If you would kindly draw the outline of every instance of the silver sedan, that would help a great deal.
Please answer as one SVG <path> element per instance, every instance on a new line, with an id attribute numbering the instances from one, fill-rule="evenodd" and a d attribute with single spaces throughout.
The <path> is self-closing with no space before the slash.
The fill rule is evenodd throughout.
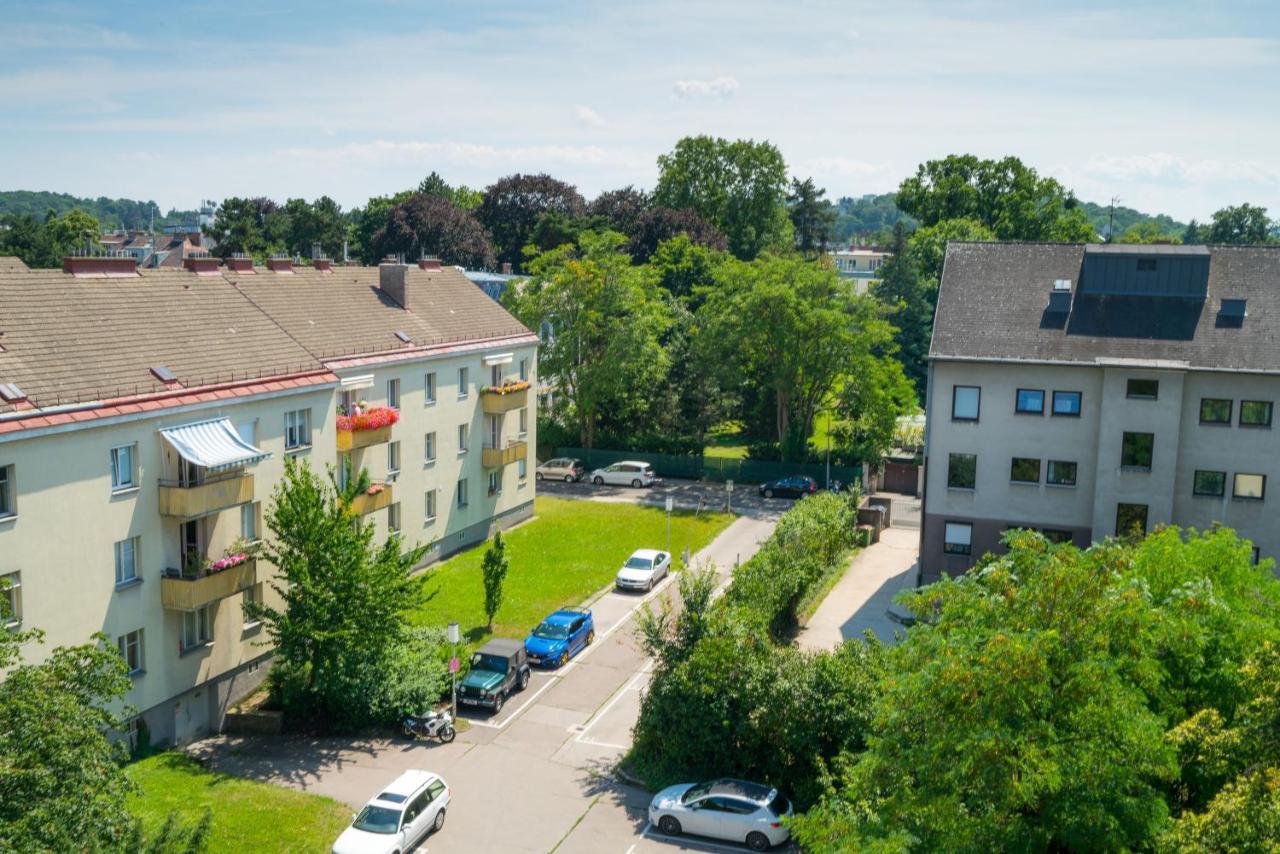
<path id="1" fill-rule="evenodd" d="M 781 820 L 792 815 L 792 807 L 788 799 L 776 790 L 761 784 L 731 779 L 722 779 L 698 784 L 680 784 L 663 789 L 654 796 L 649 808 L 649 819 L 662 833 L 673 836 L 685 833 L 743 843 L 755 851 L 764 851 L 789 840 L 789 831 Z"/>

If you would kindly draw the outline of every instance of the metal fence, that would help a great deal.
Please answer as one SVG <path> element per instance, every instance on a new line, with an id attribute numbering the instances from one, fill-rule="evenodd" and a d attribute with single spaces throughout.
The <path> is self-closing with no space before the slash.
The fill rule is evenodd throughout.
<path id="1" fill-rule="evenodd" d="M 606 466 L 623 460 L 648 461 L 659 477 L 719 481 L 731 480 L 744 483 L 761 483 L 792 475 L 808 475 L 821 485 L 826 486 L 827 465 L 819 463 L 795 463 L 700 456 L 690 456 L 601 449 L 559 447 L 555 449 L 555 456 L 581 459 L 588 470 Z M 861 466 L 843 466 L 831 465 L 830 478 L 846 484 L 860 483 L 861 479 Z"/>

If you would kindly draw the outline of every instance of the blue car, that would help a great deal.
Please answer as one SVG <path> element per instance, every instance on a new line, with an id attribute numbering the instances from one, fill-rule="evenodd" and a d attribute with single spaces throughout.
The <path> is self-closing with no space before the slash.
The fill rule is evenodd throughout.
<path id="1" fill-rule="evenodd" d="M 594 625 L 591 610 L 565 607 L 547 616 L 525 641 L 526 652 L 530 665 L 561 666 L 594 640 Z"/>

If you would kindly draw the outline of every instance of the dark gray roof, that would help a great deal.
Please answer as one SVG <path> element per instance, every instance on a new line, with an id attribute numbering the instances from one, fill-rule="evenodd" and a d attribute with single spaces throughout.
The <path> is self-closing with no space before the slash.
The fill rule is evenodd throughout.
<path id="1" fill-rule="evenodd" d="M 1230 246 L 1188 247 L 1159 245 L 1111 247 L 1088 246 L 1088 253 L 1194 259 L 1209 255 L 1208 289 L 1206 298 L 1153 295 L 1082 294 L 1079 284 L 1086 252 L 1085 244 L 1015 243 L 954 243 L 948 245 L 930 351 L 931 358 L 1018 361 L 1104 362 L 1112 360 L 1163 361 L 1204 369 L 1280 372 L 1280 247 Z M 1054 280 L 1071 280 L 1073 294 L 1069 313 L 1046 311 Z M 1239 324 L 1219 316 L 1222 299 L 1246 299 L 1248 316 Z"/>

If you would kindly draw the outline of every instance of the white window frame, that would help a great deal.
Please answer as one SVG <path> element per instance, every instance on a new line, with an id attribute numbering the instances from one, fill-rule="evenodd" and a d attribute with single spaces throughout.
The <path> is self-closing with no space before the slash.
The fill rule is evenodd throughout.
<path id="1" fill-rule="evenodd" d="M 429 464 L 435 462 L 437 453 L 437 440 L 435 431 L 431 431 L 425 434 L 424 443 L 424 463 Z"/>
<path id="2" fill-rule="evenodd" d="M 401 463 L 400 442 L 397 440 L 388 442 L 387 449 L 387 467 L 389 475 L 399 474 L 401 467 Z"/>
<path id="3" fill-rule="evenodd" d="M 528 381 L 528 357 L 519 359 L 519 379 L 522 381 Z"/>
<path id="4" fill-rule="evenodd" d="M 944 522 L 944 554 L 972 555 L 972 523 L 958 522 Z M 955 551 L 950 549 L 951 546 L 963 546 L 966 551 Z"/>
<path id="5" fill-rule="evenodd" d="M 488 476 L 488 493 L 490 496 L 502 494 L 502 483 L 503 479 L 501 475 L 500 471 L 491 471 Z"/>
<path id="6" fill-rule="evenodd" d="M 460 455 L 468 452 L 469 448 L 469 424 L 460 424 L 458 427 L 458 452 Z"/>
<path id="7" fill-rule="evenodd" d="M 386 405 L 390 408 L 400 410 L 400 380 L 397 378 L 387 379 Z"/>
<path id="8" fill-rule="evenodd" d="M 527 458 L 523 457 L 517 460 L 517 464 L 518 480 L 522 483 L 527 481 L 528 473 Z"/>
<path id="9" fill-rule="evenodd" d="M 460 478 L 457 483 L 457 495 L 456 504 L 459 509 L 464 509 L 468 506 L 469 500 L 469 483 L 467 478 Z"/>
<path id="10" fill-rule="evenodd" d="M 259 604 L 262 600 L 262 583 L 251 585 L 244 590 L 242 598 L 242 620 L 244 629 L 251 629 L 260 625 L 262 620 L 257 620 L 250 617 L 244 607 L 250 604 Z"/>
<path id="11" fill-rule="evenodd" d="M 311 447 L 312 443 L 311 416 L 311 409 L 299 409 L 285 412 L 284 417 L 285 426 L 284 430 L 285 450 L 290 452 L 304 450 Z"/>
<path id="12" fill-rule="evenodd" d="M 387 520 L 388 526 L 388 532 L 392 534 L 399 533 L 402 527 L 401 510 L 401 505 L 399 501 L 389 504 L 387 508 L 388 512 Z"/>
<path id="13" fill-rule="evenodd" d="M 139 579 L 138 566 L 138 554 L 140 542 L 140 536 L 130 536 L 114 544 L 115 585 L 118 587 L 134 583 Z M 124 559 L 127 546 L 130 559 L 129 564 L 129 574 L 124 574 Z"/>
<path id="14" fill-rule="evenodd" d="M 424 517 L 426 523 L 434 522 L 437 516 L 438 490 L 434 488 L 426 491 L 425 496 L 425 510 Z"/>
<path id="15" fill-rule="evenodd" d="M 437 375 L 435 371 L 425 373 L 424 380 L 424 405 L 429 406 L 436 403 L 437 395 Z"/>
<path id="16" fill-rule="evenodd" d="M 470 386 L 469 375 L 469 367 L 460 367 L 458 370 L 458 399 L 465 399 L 469 397 L 469 390 Z"/>
<path id="17" fill-rule="evenodd" d="M 252 542 L 259 540 L 258 521 L 258 504 L 254 502 L 247 502 L 240 505 L 241 515 L 241 537 L 247 541 Z"/>
<path id="18" fill-rule="evenodd" d="M 528 434 L 528 407 L 524 407 L 519 410 L 518 423 L 518 428 L 519 435 L 524 436 Z"/>
<path id="19" fill-rule="evenodd" d="M 0 464 L 0 519 L 6 518 L 16 515 L 16 505 L 13 486 L 15 479 L 11 473 L 13 466 L 6 464 Z"/>
<path id="20" fill-rule="evenodd" d="M 182 629 L 181 648 L 183 652 L 209 645 L 213 640 L 213 605 L 205 605 L 193 611 L 187 611 L 182 613 Z"/>
<path id="21" fill-rule="evenodd" d="M 112 486 L 112 492 L 125 492 L 138 488 L 137 477 L 137 442 L 111 448 L 110 455 Z M 128 472 L 123 472 L 120 460 L 122 452 L 128 452 Z"/>
<path id="22" fill-rule="evenodd" d="M 6 582 L 8 586 L 0 583 L 0 601 L 5 601 L 9 612 L 7 615 L 0 611 L 0 626 L 11 628 L 19 626 L 22 621 L 21 572 L 14 571 L 0 576 L 0 582 Z"/>
<path id="23" fill-rule="evenodd" d="M 504 368 L 502 364 L 495 364 L 490 366 L 491 368 L 491 386 L 499 386 L 503 385 L 504 379 Z"/>
<path id="24" fill-rule="evenodd" d="M 140 628 L 126 633 L 117 638 L 117 645 L 119 653 L 129 667 L 129 676 L 136 676 L 145 673 L 144 629 Z M 135 654 L 136 662 L 130 663 L 130 648 Z"/>

